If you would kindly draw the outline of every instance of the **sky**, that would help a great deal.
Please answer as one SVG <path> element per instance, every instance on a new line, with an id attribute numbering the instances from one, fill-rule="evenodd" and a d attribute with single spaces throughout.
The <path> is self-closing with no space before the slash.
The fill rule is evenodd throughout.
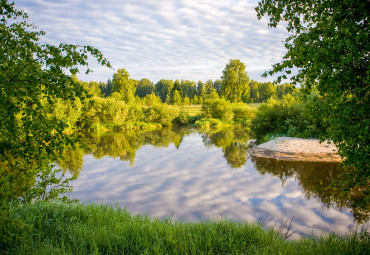
<path id="1" fill-rule="evenodd" d="M 84 81 L 107 81 L 120 68 L 125 68 L 129 73 L 131 78 L 139 80 L 143 78 L 156 82 L 162 79 L 203 81 L 220 79 L 223 70 L 230 59 L 239 59 L 246 65 L 246 69 L 250 78 L 259 81 L 272 81 L 273 77 L 264 78 L 260 76 L 266 71 L 270 70 L 272 65 L 280 61 L 286 52 L 283 42 L 288 35 L 284 27 L 271 28 L 267 27 L 268 17 L 258 20 L 254 9 L 259 1 L 250 0 L 99 0 L 15 0 L 15 5 L 17 9 L 25 10 L 29 15 L 29 21 L 45 32 L 44 41 L 52 44 L 67 43 L 93 46 L 100 50 L 112 65 L 113 69 L 100 66 L 91 57 L 90 66 L 94 71 L 90 75 L 79 74 L 78 78 Z"/>

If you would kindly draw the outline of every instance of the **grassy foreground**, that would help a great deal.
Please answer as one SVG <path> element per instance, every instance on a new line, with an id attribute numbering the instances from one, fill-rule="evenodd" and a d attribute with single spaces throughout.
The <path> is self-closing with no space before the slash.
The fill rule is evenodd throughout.
<path id="1" fill-rule="evenodd" d="M 13 231 L 13 245 L 4 250 L 5 254 L 370 254 L 369 245 L 369 238 L 368 233 L 354 234 L 344 237 L 332 234 L 325 237 L 296 240 L 286 240 L 272 230 L 265 230 L 257 224 L 243 224 L 225 220 L 198 222 L 200 223 L 184 223 L 175 221 L 154 219 L 143 216 L 134 216 L 125 210 L 101 205 L 66 204 L 45 202 L 12 207 L 12 216 L 24 222 L 23 229 L 18 228 Z"/>

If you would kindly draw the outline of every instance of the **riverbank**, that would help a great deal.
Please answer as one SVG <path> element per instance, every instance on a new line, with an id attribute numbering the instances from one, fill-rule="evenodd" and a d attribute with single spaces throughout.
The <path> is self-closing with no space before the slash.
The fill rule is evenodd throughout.
<path id="1" fill-rule="evenodd" d="M 274 139 L 267 142 L 251 148 L 248 153 L 253 156 L 265 158 L 272 158 L 280 160 L 295 161 L 322 162 L 341 162 L 342 159 L 338 153 L 338 150 L 334 144 L 327 141 L 321 142 L 317 139 L 305 139 L 289 137 L 278 137 Z"/>
<path id="2" fill-rule="evenodd" d="M 221 219 L 221 220 L 192 223 L 179 222 L 168 219 L 161 220 L 142 216 L 135 216 L 124 210 L 101 205 L 68 204 L 60 203 L 48 203 L 44 202 L 13 207 L 11 211 L 14 218 L 23 222 L 23 228 L 9 228 L 13 238 L 11 246 L 4 250 L 6 254 L 138 254 L 292 254 L 368 254 L 369 250 L 368 241 L 368 235 L 364 232 L 358 234 L 354 233 L 344 236 L 333 234 L 320 237 L 305 238 L 298 240 L 285 239 L 283 234 L 271 229 L 265 229 L 258 224 L 238 223 L 234 221 Z"/>

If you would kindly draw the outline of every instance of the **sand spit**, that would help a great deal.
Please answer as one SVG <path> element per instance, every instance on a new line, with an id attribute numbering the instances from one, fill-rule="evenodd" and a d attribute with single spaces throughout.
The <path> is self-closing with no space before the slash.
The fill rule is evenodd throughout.
<path id="1" fill-rule="evenodd" d="M 320 143 L 318 139 L 306 139 L 287 137 L 278 137 L 278 138 L 271 140 L 267 142 L 251 148 L 248 153 L 252 156 L 267 158 L 273 158 L 281 160 L 298 161 L 321 162 L 341 162 L 342 160 L 338 154 L 338 150 L 334 144 L 327 141 Z"/>

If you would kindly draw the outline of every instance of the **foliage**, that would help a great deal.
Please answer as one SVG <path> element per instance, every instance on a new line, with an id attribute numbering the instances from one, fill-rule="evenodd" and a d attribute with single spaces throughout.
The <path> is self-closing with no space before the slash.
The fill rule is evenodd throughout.
<path id="1" fill-rule="evenodd" d="M 344 169 L 337 163 L 325 162 L 320 162 L 284 161 L 276 159 L 261 158 L 252 156 L 251 159 L 255 165 L 257 170 L 260 174 L 271 174 L 280 178 L 283 186 L 290 178 L 294 177 L 298 182 L 307 199 L 316 198 L 327 207 L 336 207 L 340 209 L 345 208 L 349 208 L 355 220 L 358 224 L 365 223 L 369 218 L 370 212 L 369 208 L 364 208 L 362 204 L 357 202 L 365 196 L 364 191 L 358 190 L 352 193 L 350 197 L 343 196 L 342 192 L 338 189 L 331 188 L 331 184 L 343 173 Z"/>
<path id="2" fill-rule="evenodd" d="M 162 102 L 166 102 L 169 103 L 169 94 L 172 89 L 174 85 L 173 81 L 172 80 L 168 80 L 162 79 L 161 80 L 157 82 L 155 86 L 156 86 L 156 94 L 161 98 Z"/>
<path id="3" fill-rule="evenodd" d="M 149 94 L 145 96 L 142 101 L 143 101 L 144 105 L 148 106 L 156 104 L 160 104 L 161 102 L 161 101 L 160 97 L 155 95 L 156 94 Z"/>
<path id="4" fill-rule="evenodd" d="M 259 140 L 267 134 L 275 133 L 284 134 L 289 136 L 305 138 L 318 137 L 325 137 L 326 132 L 325 128 L 321 125 L 321 121 L 316 114 L 315 110 L 320 109 L 320 97 L 317 93 L 313 93 L 304 100 L 298 97 L 294 97 L 288 94 L 279 101 L 275 99 L 271 99 L 266 103 L 261 104 L 258 108 L 255 118 L 252 120 L 251 129 Z"/>
<path id="5" fill-rule="evenodd" d="M 171 104 L 176 105 L 180 105 L 182 104 L 182 100 L 181 96 L 180 91 L 176 90 L 173 90 L 172 94 L 171 92 L 171 98 L 170 100 Z"/>
<path id="6" fill-rule="evenodd" d="M 238 124 L 238 123 L 246 125 L 248 123 L 252 120 L 255 116 L 254 110 L 246 104 L 244 103 L 233 103 L 232 106 L 232 110 L 234 114 L 234 123 Z"/>
<path id="7" fill-rule="evenodd" d="M 141 79 L 136 87 L 136 89 L 135 94 L 142 98 L 153 93 L 154 93 L 155 87 L 153 83 L 149 80 L 145 78 L 143 79 Z"/>
<path id="8" fill-rule="evenodd" d="M 238 102 L 242 101 L 244 102 L 248 102 L 250 93 L 249 89 L 250 87 L 248 86 L 250 81 L 246 71 L 246 65 L 239 60 L 235 59 L 231 59 L 227 64 L 224 70 L 223 69 L 223 74 L 221 78 L 222 79 L 221 94 L 224 98 L 232 102 Z"/>
<path id="9" fill-rule="evenodd" d="M 35 174 L 45 168 L 49 162 L 49 154 L 60 154 L 59 145 L 63 143 L 71 143 L 72 139 L 63 132 L 67 128 L 67 123 L 55 117 L 50 118 L 46 109 L 46 103 L 50 110 L 62 100 L 73 101 L 80 96 L 81 101 L 86 94 L 83 85 L 75 80 L 72 76 L 80 70 L 76 66 L 87 66 L 86 73 L 90 72 L 87 60 L 89 55 L 94 56 L 100 64 L 110 65 L 98 50 L 89 46 L 78 46 L 61 43 L 60 45 L 41 44 L 40 41 L 45 32 L 38 30 L 26 21 L 28 17 L 24 12 L 16 10 L 13 3 L 2 0 L 0 7 L 0 94 L 0 195 L 1 199 L 12 199 L 23 195 L 26 190 L 32 187 Z"/>
<path id="10" fill-rule="evenodd" d="M 180 112 L 175 121 L 177 121 L 175 122 L 181 125 L 185 125 L 192 124 L 188 122 L 190 122 L 190 118 L 189 114 L 183 111 L 180 111 Z"/>
<path id="11" fill-rule="evenodd" d="M 121 94 L 122 98 L 125 102 L 129 104 L 134 102 L 135 100 L 135 93 L 136 89 L 134 85 L 134 81 L 130 78 L 129 73 L 123 68 L 117 70 L 117 72 L 113 75 L 112 84 L 113 87 L 112 92 L 117 92 Z"/>
<path id="12" fill-rule="evenodd" d="M 216 98 L 214 99 L 206 99 L 202 106 L 202 113 L 205 118 L 209 118 L 218 119 L 226 123 L 230 123 L 247 125 L 251 121 L 254 116 L 254 112 L 247 104 L 243 103 L 230 103 L 228 100 Z"/>
<path id="13" fill-rule="evenodd" d="M 213 118 L 222 119 L 226 121 L 230 121 L 233 119 L 234 115 L 232 111 L 231 104 L 230 102 L 224 99 L 206 99 L 202 106 L 202 112 L 205 117 L 209 118 Z"/>
<path id="14" fill-rule="evenodd" d="M 52 165 L 49 165 L 48 168 L 43 171 L 36 174 L 36 180 L 33 186 L 27 191 L 25 196 L 22 198 L 24 202 L 32 202 L 37 200 L 50 201 L 57 201 L 57 200 L 65 202 L 73 202 L 66 196 L 60 197 L 60 195 L 71 192 L 72 188 L 69 182 L 75 180 L 76 177 L 65 178 L 65 173 L 60 169 L 54 169 Z"/>
<path id="15" fill-rule="evenodd" d="M 340 155 L 345 159 L 344 163 L 347 167 L 346 173 L 338 180 L 334 186 L 342 190 L 347 196 L 359 189 L 367 189 L 367 197 L 364 202 L 364 206 L 368 206 L 369 200 L 370 175 L 369 154 L 370 135 L 369 128 L 370 96 L 369 33 L 369 27 L 370 5 L 369 1 L 353 0 L 343 1 L 335 0 L 313 1 L 261 0 L 256 10 L 259 19 L 266 14 L 270 17 L 269 26 L 276 27 L 279 22 L 286 22 L 286 27 L 290 35 L 285 42 L 285 46 L 288 50 L 282 62 L 274 65 L 273 70 L 265 74 L 282 73 L 278 80 L 291 73 L 292 68 L 298 68 L 298 73 L 292 76 L 291 80 L 302 83 L 309 88 L 318 82 L 317 88 L 321 95 L 324 96 L 323 121 L 327 127 L 328 135 L 338 147 Z"/>
<path id="16" fill-rule="evenodd" d="M 179 108 L 176 106 L 170 106 L 166 104 L 156 104 L 158 105 L 153 105 L 144 110 L 144 114 L 146 118 L 146 119 L 152 122 L 156 122 L 168 126 L 166 125 L 171 125 L 172 121 L 178 116 L 179 112 Z"/>

